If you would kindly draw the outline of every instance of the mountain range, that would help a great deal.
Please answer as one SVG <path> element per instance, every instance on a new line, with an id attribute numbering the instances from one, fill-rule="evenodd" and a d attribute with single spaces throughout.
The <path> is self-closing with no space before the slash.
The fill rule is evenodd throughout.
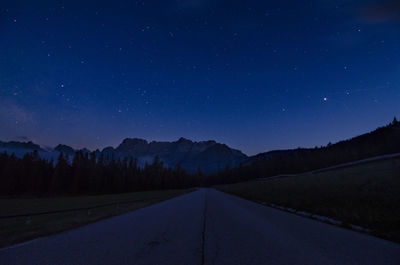
<path id="1" fill-rule="evenodd" d="M 131 157 L 137 159 L 138 165 L 143 167 L 146 163 L 151 164 L 157 155 L 163 163 L 165 167 L 175 168 L 179 165 L 189 173 L 194 173 L 200 168 L 204 174 L 209 174 L 223 170 L 227 167 L 232 168 L 247 160 L 248 156 L 238 150 L 233 149 L 226 145 L 211 140 L 207 141 L 194 142 L 184 138 L 171 142 L 159 142 L 155 141 L 149 142 L 143 139 L 133 138 L 128 138 L 123 140 L 121 144 L 115 148 L 113 147 L 107 147 L 102 150 L 95 150 L 96 157 L 103 155 L 105 159 L 122 159 Z M 61 153 L 68 155 L 71 159 L 76 151 L 91 152 L 87 149 L 76 150 L 69 146 L 60 144 L 53 148 L 43 148 L 32 142 L 0 142 L 0 152 L 14 153 L 16 156 L 21 157 L 26 153 L 36 150 L 42 158 L 55 160 Z"/>

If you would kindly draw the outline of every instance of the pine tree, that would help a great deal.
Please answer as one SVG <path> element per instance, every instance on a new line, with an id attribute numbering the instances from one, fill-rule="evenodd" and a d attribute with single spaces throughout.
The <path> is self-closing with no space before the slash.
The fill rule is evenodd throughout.
<path id="1" fill-rule="evenodd" d="M 56 167 L 55 165 L 54 173 L 52 178 L 51 191 L 53 193 L 66 193 L 69 187 L 71 182 L 70 175 L 70 167 L 68 163 L 64 157 L 63 153 L 60 153 L 59 158 L 58 156 Z"/>
<path id="2" fill-rule="evenodd" d="M 392 123 L 392 125 L 398 125 L 399 123 L 399 122 L 395 116 Z"/>

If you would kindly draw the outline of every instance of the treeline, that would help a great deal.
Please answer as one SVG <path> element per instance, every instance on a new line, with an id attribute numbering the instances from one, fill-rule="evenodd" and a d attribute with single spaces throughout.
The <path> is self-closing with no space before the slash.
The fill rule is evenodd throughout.
<path id="1" fill-rule="evenodd" d="M 312 149 L 300 149 L 289 150 L 279 153 L 267 153 L 259 155 L 250 162 L 231 169 L 227 168 L 223 171 L 205 177 L 199 168 L 197 174 L 189 174 L 179 166 L 173 169 L 164 167 L 163 163 L 157 156 L 151 164 L 147 164 L 142 168 L 137 165 L 137 161 L 133 158 L 117 159 L 104 158 L 103 155 L 97 156 L 95 152 L 89 153 L 80 151 L 75 154 L 70 163 L 68 157 L 61 154 L 56 162 L 41 159 L 37 152 L 29 153 L 22 158 L 17 158 L 14 154 L 0 153 L 0 195 L 36 195 L 43 196 L 97 194 L 131 192 L 136 191 L 163 189 L 174 189 L 224 184 L 245 181 L 257 178 L 273 176 L 283 174 L 296 174 L 381 155 L 400 152 L 400 122 L 395 118 L 391 124 L 355 138 L 322 147 L 316 147 Z"/>
<path id="2" fill-rule="evenodd" d="M 22 158 L 18 158 L 13 154 L 10 155 L 6 153 L 0 154 L 0 195 L 9 195 L 13 196 L 30 195 L 48 196 L 63 195 L 72 195 L 118 193 L 148 190 L 163 189 L 172 189 L 187 188 L 201 185 L 204 181 L 204 177 L 200 169 L 197 174 L 189 174 L 180 167 L 173 169 L 164 167 L 163 163 L 160 159 L 156 157 L 152 164 L 146 164 L 142 169 L 138 166 L 136 160 L 132 158 L 120 160 L 110 159 L 106 160 L 103 156 L 97 157 L 94 152 L 90 154 L 81 152 L 77 152 L 73 158 L 72 163 L 68 163 L 68 157 L 60 154 L 57 162 L 44 160 L 40 158 L 37 152 L 27 154 Z"/>
<path id="3" fill-rule="evenodd" d="M 372 132 L 347 140 L 321 147 L 316 147 L 312 149 L 295 149 L 276 154 L 262 154 L 257 157 L 250 163 L 231 169 L 227 169 L 223 172 L 219 172 L 208 178 L 208 183 L 231 183 L 249 180 L 257 178 L 268 177 L 284 174 L 296 174 L 332 166 L 344 163 L 351 162 L 376 156 L 394 153 L 400 153 L 400 123 L 395 117 L 393 122 L 386 126 L 379 128 Z"/>

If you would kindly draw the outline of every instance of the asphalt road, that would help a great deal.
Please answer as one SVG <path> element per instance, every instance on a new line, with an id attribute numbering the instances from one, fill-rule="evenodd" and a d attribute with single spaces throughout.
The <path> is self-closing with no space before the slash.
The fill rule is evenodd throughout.
<path id="1" fill-rule="evenodd" d="M 305 264 L 309 265 L 350 264 L 374 265 L 387 264 L 400 264 L 400 245 L 362 234 L 284 212 L 251 202 L 211 189 L 203 189 L 145 208 L 56 235 L 42 238 L 12 247 L 0 250 L 0 264 L 32 264 L 36 265 L 47 264 L 167 264 L 175 265 L 208 264 L 244 264 L 248 265 L 267 264 Z"/>

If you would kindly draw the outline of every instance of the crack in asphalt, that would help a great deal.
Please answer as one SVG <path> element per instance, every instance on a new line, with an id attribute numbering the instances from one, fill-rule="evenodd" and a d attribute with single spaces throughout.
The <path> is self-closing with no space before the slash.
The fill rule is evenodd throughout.
<path id="1" fill-rule="evenodd" d="M 144 257 L 150 253 L 156 248 L 163 244 L 163 243 L 167 243 L 169 241 L 166 236 L 167 232 L 168 231 L 164 231 L 159 235 L 158 235 L 151 240 L 145 243 L 135 255 L 136 259 L 140 259 Z"/>

